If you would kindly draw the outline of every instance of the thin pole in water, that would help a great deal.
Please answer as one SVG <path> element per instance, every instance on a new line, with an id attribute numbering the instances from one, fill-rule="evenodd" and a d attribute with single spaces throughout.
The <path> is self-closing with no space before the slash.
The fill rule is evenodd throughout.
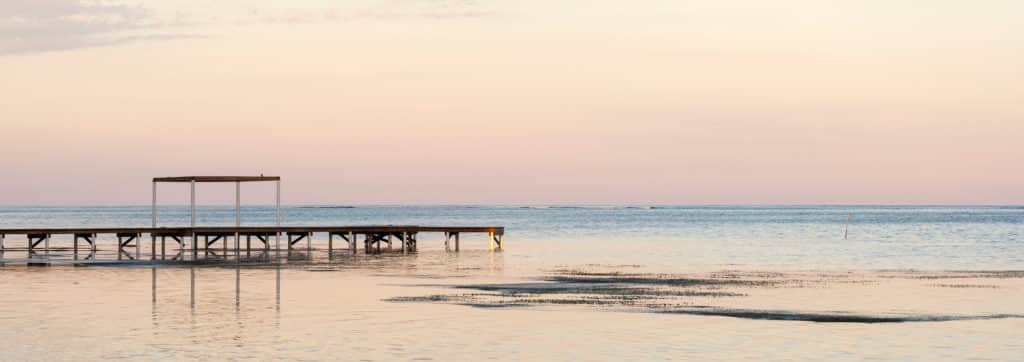
<path id="1" fill-rule="evenodd" d="M 844 240 L 847 240 L 848 236 L 849 226 L 851 222 L 852 218 L 852 210 L 848 210 L 848 213 L 845 227 L 844 232 Z"/>

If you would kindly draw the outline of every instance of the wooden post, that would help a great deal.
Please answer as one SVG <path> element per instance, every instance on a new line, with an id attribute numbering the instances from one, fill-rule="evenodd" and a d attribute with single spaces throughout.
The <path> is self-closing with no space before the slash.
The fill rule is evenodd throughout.
<path id="1" fill-rule="evenodd" d="M 332 232 L 328 232 L 329 237 L 328 248 L 329 253 L 329 257 L 332 256 L 333 252 L 333 237 L 334 233 Z"/>
<path id="2" fill-rule="evenodd" d="M 195 180 L 192 180 L 190 184 L 190 225 L 193 229 L 195 226 Z M 198 244 L 194 231 L 191 236 L 193 247 L 193 262 L 198 258 Z M 194 268 L 193 270 L 193 279 L 194 277 Z"/>
<path id="3" fill-rule="evenodd" d="M 492 251 L 492 253 L 495 249 L 494 240 L 495 242 L 494 236 L 494 232 L 492 231 L 488 233 L 489 237 L 489 251 Z"/>
<path id="4" fill-rule="evenodd" d="M 403 255 L 407 254 L 408 245 L 407 234 L 408 233 L 404 232 L 402 234 L 402 241 L 401 239 L 402 247 L 402 251 Z"/>
<path id="5" fill-rule="evenodd" d="M 460 251 L 460 234 L 456 232 L 454 235 L 455 235 L 455 251 L 458 252 Z"/>
<path id="6" fill-rule="evenodd" d="M 236 188 L 236 200 L 235 206 L 236 210 L 236 228 L 240 227 L 240 182 L 236 180 L 235 184 Z M 234 237 L 236 262 L 240 259 L 240 233 L 236 230 Z"/>
<path id="7" fill-rule="evenodd" d="M 136 260 L 140 260 L 141 256 L 141 238 L 142 234 L 138 233 L 135 238 L 136 254 Z"/>
<path id="8" fill-rule="evenodd" d="M 355 256 L 357 252 L 357 248 L 356 235 L 353 231 L 349 233 L 349 238 L 351 253 L 354 257 Z"/>
<path id="9" fill-rule="evenodd" d="M 280 249 L 279 244 L 280 238 L 281 216 L 280 208 L 281 202 L 281 183 L 279 179 L 275 183 L 276 205 L 275 219 L 275 223 L 277 230 L 275 230 L 275 257 L 280 264 Z M 279 275 L 279 268 L 278 270 L 278 277 Z M 278 296 L 279 294 L 279 287 L 278 289 Z M 278 301 L 279 303 L 279 296 Z"/>
<path id="10" fill-rule="evenodd" d="M 155 228 L 157 225 L 157 182 L 154 181 L 152 185 L 152 207 L 151 211 L 152 225 Z"/>
<path id="11" fill-rule="evenodd" d="M 449 242 L 450 238 L 450 234 L 448 232 L 444 232 L 445 242 L 444 240 L 445 251 L 448 252 L 450 251 Z"/>

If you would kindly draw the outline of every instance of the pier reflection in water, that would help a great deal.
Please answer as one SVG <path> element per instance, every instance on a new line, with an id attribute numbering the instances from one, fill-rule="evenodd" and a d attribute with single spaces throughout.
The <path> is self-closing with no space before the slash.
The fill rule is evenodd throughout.
<path id="1" fill-rule="evenodd" d="M 197 269 L 202 269 L 195 266 L 189 266 L 189 306 L 194 309 L 196 305 L 196 295 Z M 234 267 L 235 277 L 235 284 L 234 282 L 235 291 L 234 298 L 236 309 L 241 306 L 242 265 L 236 262 Z M 154 264 L 151 268 L 152 279 L 151 283 L 152 289 L 152 303 L 155 311 L 157 307 L 158 295 L 158 267 Z M 272 267 L 275 271 L 275 307 L 280 309 L 281 275 L 281 264 L 276 264 Z"/>

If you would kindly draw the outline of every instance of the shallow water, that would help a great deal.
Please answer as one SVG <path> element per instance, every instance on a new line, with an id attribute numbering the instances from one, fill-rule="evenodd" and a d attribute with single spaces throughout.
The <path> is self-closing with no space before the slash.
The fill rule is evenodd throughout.
<path id="1" fill-rule="evenodd" d="M 51 267 L 29 267 L 16 261 L 25 257 L 23 250 L 9 250 L 0 269 L 0 360 L 178 359 L 507 360 L 649 360 L 653 359 L 726 360 L 828 359 L 833 360 L 1020 360 L 1023 356 L 1024 306 L 1024 250 L 1021 246 L 1024 209 L 1015 207 L 663 207 L 659 208 L 359 207 L 350 209 L 286 208 L 285 225 L 419 224 L 424 225 L 505 225 L 507 252 L 487 253 L 485 237 L 464 236 L 462 253 L 445 253 L 439 235 L 421 235 L 419 254 L 353 257 L 343 252 L 328 255 L 319 235 L 313 253 L 298 252 L 268 261 L 209 258 L 206 265 L 195 268 L 173 263 L 117 262 L 112 240 L 100 240 L 100 265 L 71 266 L 67 240 L 54 239 Z M 148 207 L 59 208 L 0 207 L 0 227 L 147 226 Z M 234 221 L 232 208 L 201 208 L 201 225 L 229 225 Z M 250 225 L 272 221 L 272 209 L 252 206 L 243 215 Z M 160 215 L 169 225 L 185 221 L 184 208 L 164 208 Z M 848 209 L 854 210 L 848 241 L 841 238 Z M 8 248 L 24 248 L 20 237 L 5 240 Z"/>

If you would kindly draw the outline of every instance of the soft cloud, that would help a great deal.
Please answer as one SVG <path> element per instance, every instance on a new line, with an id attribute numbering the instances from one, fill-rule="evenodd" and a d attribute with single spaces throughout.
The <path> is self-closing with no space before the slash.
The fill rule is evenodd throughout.
<path id="1" fill-rule="evenodd" d="M 110 45 L 148 38 L 153 35 L 125 34 L 131 31 L 139 30 L 154 25 L 150 12 L 141 6 L 122 3 L 98 2 L 85 3 L 74 0 L 5 0 L 0 5 L 0 54 L 28 53 Z"/>
<path id="2" fill-rule="evenodd" d="M 164 14 L 159 14 L 150 6 L 139 3 L 106 1 L 52 0 L 2 0 L 0 4 L 0 55 L 31 53 L 113 45 L 145 40 L 156 40 L 196 36 L 181 34 L 187 29 L 189 33 L 203 34 L 203 26 L 348 22 L 362 20 L 441 19 L 474 18 L 490 16 L 492 12 L 484 8 L 474 0 L 393 0 L 353 3 L 335 6 L 314 5 L 284 1 L 268 1 L 251 3 L 220 3 L 213 12 L 210 8 L 170 7 L 162 3 Z"/>
<path id="3" fill-rule="evenodd" d="M 494 12 L 482 6 L 476 0 L 391 0 L 378 2 L 371 4 L 328 7 L 295 7 L 291 4 L 283 3 L 289 7 L 269 7 L 252 9 L 242 18 L 241 23 L 322 23 L 367 20 L 437 19 L 478 18 L 492 16 Z"/>

